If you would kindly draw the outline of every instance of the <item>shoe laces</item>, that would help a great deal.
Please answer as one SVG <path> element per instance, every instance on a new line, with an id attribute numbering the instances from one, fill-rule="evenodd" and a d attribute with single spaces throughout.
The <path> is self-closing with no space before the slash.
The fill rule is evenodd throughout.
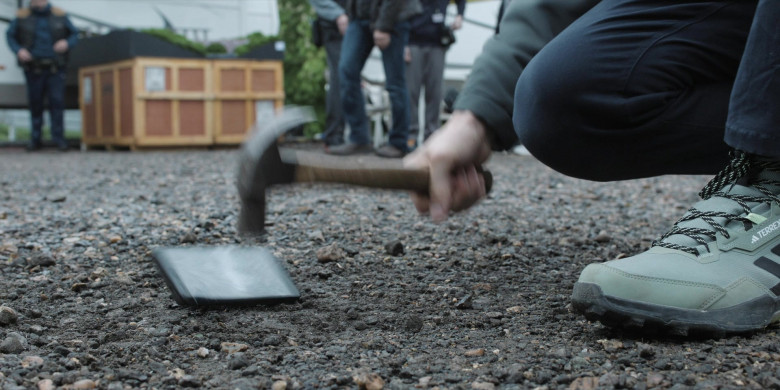
<path id="1" fill-rule="evenodd" d="M 774 178 L 780 178 L 780 161 L 757 158 L 740 151 L 732 151 L 730 164 L 721 171 L 700 191 L 699 196 L 705 201 L 717 197 L 731 200 L 739 206 L 735 208 L 735 212 L 728 212 L 720 210 L 702 210 L 692 207 L 674 224 L 672 228 L 651 245 L 687 252 L 695 256 L 701 255 L 697 248 L 668 240 L 671 236 L 680 235 L 685 236 L 709 251 L 708 243 L 715 241 L 718 233 L 729 240 L 730 234 L 725 226 L 734 221 L 741 222 L 745 231 L 749 230 L 755 225 L 763 222 L 766 218 L 753 212 L 758 205 L 774 202 L 780 206 L 780 182 Z M 742 194 L 732 191 L 738 184 L 754 190 L 749 194 Z M 691 224 L 697 220 L 703 220 L 706 224 Z M 700 207 L 707 204 L 704 202 L 699 204 Z"/>

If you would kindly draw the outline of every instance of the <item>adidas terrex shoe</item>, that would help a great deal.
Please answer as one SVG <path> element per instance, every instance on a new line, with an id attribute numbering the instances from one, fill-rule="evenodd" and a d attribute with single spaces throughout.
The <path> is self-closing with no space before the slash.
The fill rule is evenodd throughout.
<path id="1" fill-rule="evenodd" d="M 608 326 L 646 328 L 680 334 L 703 332 L 721 335 L 728 333 L 758 330 L 780 319 L 780 188 L 780 162 L 761 160 L 738 152 L 728 167 L 707 184 L 700 194 L 703 200 L 697 203 L 665 234 L 647 251 L 635 256 L 587 266 L 575 285 L 572 298 L 575 311 L 582 313 L 590 320 L 598 320 Z"/>

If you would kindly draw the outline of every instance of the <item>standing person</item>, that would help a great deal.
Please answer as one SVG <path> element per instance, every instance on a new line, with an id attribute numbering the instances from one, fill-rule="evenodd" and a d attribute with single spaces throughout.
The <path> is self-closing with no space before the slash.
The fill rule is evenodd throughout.
<path id="1" fill-rule="evenodd" d="M 350 142 L 329 148 L 328 153 L 336 155 L 347 155 L 370 152 L 372 148 L 369 130 L 369 123 L 365 108 L 365 99 L 361 89 L 361 73 L 367 59 L 375 45 L 381 50 L 385 77 L 385 87 L 389 94 L 392 109 L 392 125 L 389 136 L 389 143 L 381 146 L 374 152 L 381 157 L 400 158 L 407 153 L 407 139 L 410 119 L 409 96 L 405 81 L 404 48 L 408 42 L 409 26 L 408 20 L 421 11 L 419 0 L 348 0 L 346 9 L 349 16 L 349 24 L 342 45 L 342 50 L 339 66 L 341 98 L 345 116 L 350 127 Z"/>
<path id="2" fill-rule="evenodd" d="M 326 52 L 329 75 L 328 82 L 329 86 L 326 99 L 326 123 L 323 135 L 326 151 L 333 145 L 339 145 L 344 143 L 344 133 L 345 123 L 340 96 L 340 87 L 338 69 L 343 37 L 349 24 L 349 18 L 345 10 L 347 0 L 309 0 L 319 20 L 319 25 L 322 41 Z"/>
<path id="3" fill-rule="evenodd" d="M 573 309 L 610 326 L 665 328 L 682 335 L 692 331 L 723 333 L 759 330 L 780 319 L 780 175 L 780 23 L 780 2 L 773 0 L 726 1 L 603 0 L 576 20 L 578 14 L 592 4 L 569 0 L 538 0 L 510 2 L 498 36 L 487 43 L 474 71 L 481 71 L 460 96 L 457 115 L 404 162 L 409 166 L 431 170 L 430 196 L 418 194 L 412 198 L 419 211 L 429 213 L 436 220 L 445 220 L 449 211 L 468 208 L 485 195 L 484 183 L 475 168 L 489 157 L 491 148 L 508 148 L 519 139 L 541 162 L 565 174 L 586 180 L 611 181 L 670 174 L 717 174 L 700 193 L 701 199 L 646 251 L 637 255 L 585 267 L 573 289 Z M 508 95 L 502 83 L 517 79 L 514 95 Z M 522 33 L 534 34 L 534 44 L 523 45 Z M 513 112 L 513 127 L 504 126 Z"/>
<path id="4" fill-rule="evenodd" d="M 30 0 L 30 6 L 19 10 L 15 19 L 11 22 L 6 34 L 9 47 L 16 55 L 20 66 L 24 68 L 31 116 L 31 140 L 27 147 L 29 151 L 39 150 L 42 145 L 42 132 L 44 101 L 48 99 L 50 118 L 51 137 L 59 151 L 66 151 L 68 147 L 64 137 L 64 100 L 66 69 L 69 51 L 78 41 L 78 32 L 63 10 L 52 6 L 47 0 Z"/>
<path id="5" fill-rule="evenodd" d="M 445 55 L 450 43 L 442 43 L 442 35 L 446 33 L 445 19 L 447 6 L 451 0 L 422 0 L 423 12 L 411 20 L 409 43 L 406 54 L 407 68 L 407 87 L 410 93 L 411 122 L 409 143 L 416 141 L 420 126 L 418 118 L 418 104 L 420 96 L 421 86 L 425 88 L 425 109 L 423 134 L 426 139 L 437 129 L 441 126 L 440 115 L 443 90 L 443 79 L 445 63 Z M 457 5 L 457 14 L 450 26 L 453 31 L 461 28 L 466 4 L 466 0 L 453 0 Z"/>

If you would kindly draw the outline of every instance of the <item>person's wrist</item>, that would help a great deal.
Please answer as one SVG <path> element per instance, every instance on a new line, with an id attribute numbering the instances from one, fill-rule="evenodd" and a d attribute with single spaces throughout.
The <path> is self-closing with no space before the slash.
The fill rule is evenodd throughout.
<path id="1" fill-rule="evenodd" d="M 452 114 L 458 116 L 463 123 L 467 125 L 466 128 L 471 129 L 475 137 L 482 142 L 486 143 L 489 148 L 496 149 L 498 144 L 496 136 L 480 118 L 476 114 L 469 110 L 455 110 Z"/>

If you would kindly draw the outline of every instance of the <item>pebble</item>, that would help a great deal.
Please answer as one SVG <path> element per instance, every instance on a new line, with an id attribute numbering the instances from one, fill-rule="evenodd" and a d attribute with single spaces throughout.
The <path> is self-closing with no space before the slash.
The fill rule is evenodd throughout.
<path id="1" fill-rule="evenodd" d="M 27 347 L 27 340 L 21 334 L 14 332 L 10 332 L 2 343 L 0 343 L 0 352 L 8 354 L 18 354 L 24 351 Z"/>
<path id="2" fill-rule="evenodd" d="M 201 382 L 199 379 L 192 375 L 183 375 L 178 381 L 178 385 L 182 387 L 191 387 L 195 388 L 201 386 Z"/>
<path id="3" fill-rule="evenodd" d="M 495 389 L 495 385 L 493 383 L 487 382 L 473 382 L 471 388 L 475 390 L 491 390 Z"/>
<path id="4" fill-rule="evenodd" d="M 230 354 L 241 352 L 248 350 L 248 346 L 247 344 L 239 343 L 228 342 L 224 342 L 220 344 L 221 348 L 221 351 Z"/>
<path id="5" fill-rule="evenodd" d="M 353 377 L 353 380 L 360 390 L 379 390 L 383 389 L 385 383 L 383 379 L 378 374 L 374 373 L 359 373 Z"/>
<path id="6" fill-rule="evenodd" d="M 318 249 L 316 253 L 318 263 L 325 263 L 341 261 L 345 257 L 345 253 L 336 242 L 332 244 Z"/>
<path id="7" fill-rule="evenodd" d="M 197 240 L 197 236 L 193 233 L 191 232 L 185 233 L 187 234 L 182 235 L 180 239 L 180 243 L 185 244 L 192 244 L 196 242 Z"/>
<path id="8" fill-rule="evenodd" d="M 22 359 L 22 360 L 21 364 L 23 368 L 32 368 L 42 366 L 44 363 L 44 359 L 38 356 L 27 356 Z"/>
<path id="9" fill-rule="evenodd" d="M 69 385 L 69 389 L 78 390 L 84 390 L 93 389 L 97 388 L 97 384 L 95 381 L 88 379 L 84 379 L 74 382 L 70 387 Z"/>
<path id="10" fill-rule="evenodd" d="M 390 242 L 385 245 L 386 253 L 392 256 L 400 256 L 404 254 L 405 252 L 403 243 L 400 241 L 392 241 L 394 242 Z"/>
<path id="11" fill-rule="evenodd" d="M 48 200 L 54 203 L 59 203 L 63 202 L 67 199 L 67 195 L 63 193 L 55 193 L 48 196 Z"/>
<path id="12" fill-rule="evenodd" d="M 647 375 L 646 382 L 648 388 L 651 388 L 656 387 L 662 383 L 664 379 L 663 375 L 659 373 L 651 373 Z"/>
<path id="13" fill-rule="evenodd" d="M 7 306 L 0 306 L 0 325 L 8 325 L 16 323 L 18 319 L 18 315 L 15 310 Z"/>
<path id="14" fill-rule="evenodd" d="M 202 358 L 206 358 L 209 355 L 210 351 L 209 349 L 204 347 L 200 347 L 197 352 L 197 355 Z"/>
<path id="15" fill-rule="evenodd" d="M 232 370 L 239 370 L 249 366 L 249 362 L 246 358 L 243 353 L 235 353 L 230 356 L 228 363 L 228 368 Z"/>
<path id="16" fill-rule="evenodd" d="M 29 266 L 32 267 L 38 266 L 45 267 L 51 266 L 56 264 L 55 259 L 49 254 L 42 253 L 38 253 L 29 258 L 28 261 Z"/>
<path id="17" fill-rule="evenodd" d="M 56 387 L 51 379 L 44 379 L 39 381 L 38 380 L 37 386 L 38 390 L 54 390 Z"/>
<path id="18" fill-rule="evenodd" d="M 271 385 L 272 390 L 286 390 L 287 388 L 287 383 L 286 381 L 278 380 L 280 381 L 276 381 Z"/>
<path id="19" fill-rule="evenodd" d="M 477 348 L 479 349 L 475 349 L 469 350 L 465 352 L 465 356 L 472 357 L 477 357 L 484 356 L 486 352 L 484 348 Z"/>
<path id="20" fill-rule="evenodd" d="M 605 243 L 610 241 L 611 240 L 611 236 L 605 231 L 600 231 L 594 239 L 595 242 L 601 243 Z"/>
<path id="21" fill-rule="evenodd" d="M 416 333 L 420 332 L 423 328 L 424 324 L 422 320 L 419 316 L 414 315 L 410 315 L 404 323 L 404 329 L 409 332 Z"/>

